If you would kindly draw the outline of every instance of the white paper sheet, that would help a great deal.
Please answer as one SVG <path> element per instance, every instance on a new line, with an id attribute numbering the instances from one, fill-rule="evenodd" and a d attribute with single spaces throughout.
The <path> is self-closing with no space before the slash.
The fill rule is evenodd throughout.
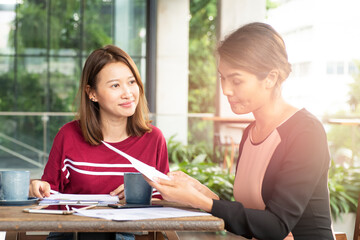
<path id="1" fill-rule="evenodd" d="M 74 209 L 77 215 L 88 217 L 99 218 L 110 220 L 118 221 L 141 220 L 163 218 L 188 217 L 193 216 L 207 216 L 212 215 L 205 212 L 201 212 L 191 211 L 180 209 L 168 207 L 158 207 L 156 208 L 141 208 L 119 209 L 104 209 L 86 210 Z"/>
<path id="2" fill-rule="evenodd" d="M 102 142 L 105 146 L 119 154 L 124 157 L 128 159 L 134 167 L 136 169 L 143 174 L 148 178 L 152 180 L 154 180 L 154 177 L 157 177 L 169 180 L 169 177 L 165 174 L 150 166 L 136 159 L 131 156 L 112 146 L 103 141 Z"/>
<path id="3" fill-rule="evenodd" d="M 39 202 L 39 205 L 54 205 L 61 204 L 76 205 L 94 204 L 101 205 L 114 204 L 118 202 L 119 202 L 119 200 L 118 196 L 112 196 L 108 194 L 68 194 L 54 193 L 56 194 L 51 194 L 50 197 L 47 197 L 43 199 Z"/>

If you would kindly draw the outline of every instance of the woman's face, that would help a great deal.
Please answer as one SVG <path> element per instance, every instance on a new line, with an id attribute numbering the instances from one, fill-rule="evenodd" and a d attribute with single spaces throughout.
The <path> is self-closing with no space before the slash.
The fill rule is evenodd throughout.
<path id="1" fill-rule="evenodd" d="M 256 75 L 240 69 L 233 67 L 223 60 L 219 62 L 218 70 L 220 74 L 221 81 L 221 85 L 223 93 L 227 98 L 230 104 L 232 111 L 236 114 L 244 114 L 248 113 L 253 112 L 259 109 L 269 100 L 270 92 L 265 85 L 265 80 L 259 80 Z"/>
<path id="2" fill-rule="evenodd" d="M 100 109 L 100 114 L 102 119 L 107 118 L 109 119 L 114 118 L 126 118 L 131 116 L 134 114 L 139 101 L 139 87 L 134 76 L 128 66 L 121 62 L 117 62 L 113 63 L 110 63 L 104 66 L 104 68 L 98 73 L 97 78 L 97 83 L 96 90 L 92 90 L 90 94 L 90 98 L 94 97 L 96 102 L 98 102 Z"/>

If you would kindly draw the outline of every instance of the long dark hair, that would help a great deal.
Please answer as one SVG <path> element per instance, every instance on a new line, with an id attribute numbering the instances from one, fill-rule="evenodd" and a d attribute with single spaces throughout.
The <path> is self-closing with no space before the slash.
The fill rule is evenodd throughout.
<path id="1" fill-rule="evenodd" d="M 97 83 L 97 75 L 108 63 L 121 62 L 128 66 L 135 78 L 139 89 L 139 101 L 134 114 L 127 119 L 127 125 L 126 132 L 131 136 L 140 136 L 147 132 L 151 132 L 149 117 L 149 111 L 144 91 L 144 87 L 138 70 L 135 64 L 129 55 L 121 49 L 113 45 L 108 45 L 93 51 L 86 60 L 82 73 L 79 89 L 80 100 L 78 112 L 78 117 L 83 135 L 86 141 L 93 145 L 99 145 L 103 139 L 103 136 L 101 128 L 100 117 L 99 104 L 90 100 L 87 91 L 88 86 L 92 89 L 96 89 Z"/>

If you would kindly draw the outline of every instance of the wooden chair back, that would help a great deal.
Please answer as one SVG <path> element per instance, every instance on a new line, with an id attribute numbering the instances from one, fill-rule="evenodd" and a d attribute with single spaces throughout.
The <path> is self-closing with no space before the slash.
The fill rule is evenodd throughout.
<path id="1" fill-rule="evenodd" d="M 346 233 L 335 233 L 335 240 L 347 240 L 347 238 Z"/>

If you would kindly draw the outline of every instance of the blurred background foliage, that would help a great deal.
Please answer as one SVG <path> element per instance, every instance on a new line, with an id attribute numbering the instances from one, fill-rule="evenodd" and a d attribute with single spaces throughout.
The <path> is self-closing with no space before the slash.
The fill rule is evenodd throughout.
<path id="1" fill-rule="evenodd" d="M 212 160 L 220 156 L 220 151 L 215 151 L 202 143 L 185 145 L 172 137 L 167 140 L 167 144 L 171 171 L 175 171 L 180 170 L 195 178 L 208 187 L 220 197 L 225 200 L 234 200 L 233 195 L 233 191 L 234 175 L 230 168 L 223 168 L 217 163 Z"/>
<path id="2" fill-rule="evenodd" d="M 215 53 L 217 38 L 216 32 L 217 10 L 217 0 L 190 0 L 190 13 L 191 17 L 189 23 L 189 79 L 188 102 L 188 113 L 215 113 L 215 108 L 217 72 Z M 189 118 L 188 129 L 188 144 L 195 144 L 201 141 L 204 146 L 208 147 L 212 146 L 213 136 L 213 124 L 209 121 L 204 121 L 194 118 Z"/>
<path id="3" fill-rule="evenodd" d="M 331 211 L 332 215 L 335 220 L 339 218 L 341 219 L 341 213 L 356 212 L 358 199 L 359 195 L 360 185 L 360 168 L 358 167 L 347 165 L 338 164 L 332 161 L 331 166 L 329 172 L 329 183 L 328 181 L 330 196 L 330 203 Z"/>
<path id="4" fill-rule="evenodd" d="M 17 34 L 17 51 L 21 52 L 27 49 L 35 48 L 38 49 L 46 49 L 49 43 L 52 51 L 57 51 L 61 49 L 72 49 L 76 51 L 80 51 L 85 48 L 89 52 L 103 45 L 112 43 L 112 14 L 99 14 L 99 12 L 106 13 L 107 6 L 101 1 L 85 1 L 86 14 L 84 14 L 84 19 L 80 18 L 81 11 L 80 0 L 44 1 L 40 0 L 24 0 L 23 3 L 18 5 L 17 14 L 17 22 L 16 31 L 10 31 L 9 39 L 14 39 L 14 34 Z M 84 36 L 83 38 L 80 31 L 84 31 Z M 104 21 L 111 24 L 103 24 Z M 13 41 L 9 41 L 11 44 Z"/>
<path id="5" fill-rule="evenodd" d="M 217 74 L 216 61 L 214 53 L 217 39 L 216 34 L 217 4 L 217 0 L 190 0 L 190 10 L 191 18 L 189 24 L 190 31 L 189 36 L 189 82 L 188 113 L 215 113 L 216 75 Z"/>
<path id="6" fill-rule="evenodd" d="M 89 52 L 96 48 L 113 42 L 112 29 L 113 20 L 108 1 L 91 1 L 69 0 L 55 1 L 23 0 L 16 11 L 16 18 L 9 36 L 9 42 L 20 56 L 7 72 L 0 75 L 0 111 L 21 111 L 25 109 L 30 112 L 53 111 L 74 111 L 73 99 L 75 98 L 83 62 Z M 189 113 L 215 113 L 217 71 L 215 54 L 217 23 L 217 0 L 190 0 L 189 67 L 189 100 L 188 105 Z M 221 154 L 219 149 L 213 150 L 213 129 L 212 122 L 189 117 L 188 146 L 169 138 L 168 143 L 169 156 L 172 170 L 181 170 L 198 179 L 224 199 L 233 200 L 232 189 L 234 177 L 231 169 L 224 169 L 214 162 Z M 330 125 L 326 128 L 333 162 L 329 174 L 329 186 L 332 212 L 335 218 L 341 213 L 355 210 L 359 190 L 360 134 L 358 127 Z M 3 120 L 6 124 L 0 125 L 0 131 L 13 136 L 18 136 L 20 141 L 31 142 L 36 137 L 27 135 L 27 131 L 36 132 L 36 136 L 43 135 L 40 117 L 26 117 L 13 119 L 12 117 Z M 333 117 L 360 118 L 360 73 L 354 77 L 349 96 L 350 112 L 340 112 Z M 67 75 L 56 69 L 51 70 L 50 62 L 55 65 L 61 61 L 62 54 L 69 55 L 75 66 L 72 75 Z M 72 118 L 60 118 L 54 117 L 50 123 L 48 135 L 54 137 L 60 126 Z M 28 70 L 34 61 L 43 61 L 47 64 L 47 69 L 36 69 Z M 277 7 L 272 1 L 267 0 L 267 9 Z M 360 70 L 360 61 L 355 62 Z M 3 61 L 14 62 L 12 58 Z M 81 12 L 84 7 L 87 12 Z M 52 5 L 45 5 L 46 1 Z M 86 4 L 80 7 L 81 2 Z"/>
<path id="7" fill-rule="evenodd" d="M 355 125 L 331 125 L 327 132 L 329 142 L 332 155 L 335 159 L 337 163 L 344 163 L 352 165 L 359 166 L 360 164 L 360 134 L 359 127 Z M 335 114 L 331 116 L 324 116 L 324 121 L 330 118 L 359 119 L 360 117 L 360 74 L 358 73 L 353 76 L 354 81 L 350 85 L 349 97 L 348 102 L 350 106 L 351 111 L 340 111 Z M 359 59 L 354 61 L 359 73 L 360 71 L 360 63 Z"/>
<path id="8" fill-rule="evenodd" d="M 360 190 L 360 135 L 359 126 L 355 125 L 340 125 L 334 124 L 329 126 L 328 125 L 327 134 L 331 155 L 333 160 L 329 172 L 329 182 L 330 200 L 332 215 L 334 219 L 341 218 L 341 213 L 356 212 Z M 360 117 L 360 60 L 353 60 L 358 69 L 358 73 L 353 76 L 354 81 L 350 84 L 349 99 L 348 103 L 349 103 L 351 111 L 341 111 L 331 116 L 324 116 L 324 123 L 330 118 L 359 119 Z"/>

